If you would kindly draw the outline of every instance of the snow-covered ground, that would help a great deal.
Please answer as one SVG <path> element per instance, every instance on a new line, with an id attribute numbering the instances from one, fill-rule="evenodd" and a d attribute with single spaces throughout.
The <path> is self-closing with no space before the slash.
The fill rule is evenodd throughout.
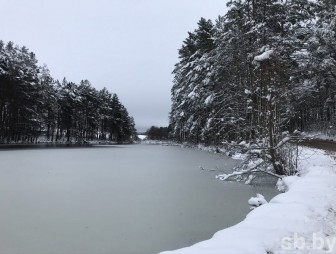
<path id="1" fill-rule="evenodd" d="M 201 242 L 189 247 L 173 251 L 162 252 L 162 254 L 221 254 L 225 253 L 232 254 L 253 254 L 262 253 L 267 254 L 308 253 L 336 253 L 336 161 L 324 151 L 307 148 L 301 148 L 300 163 L 300 176 L 293 176 L 284 178 L 281 185 L 288 190 L 287 191 L 273 198 L 270 202 L 252 210 L 242 222 L 234 226 L 218 232 L 209 240 Z"/>
<path id="2" fill-rule="evenodd" d="M 303 135 L 304 137 L 313 139 L 328 140 L 336 140 L 336 134 L 334 130 L 330 130 L 325 133 L 319 132 L 304 132 Z"/>
<path id="3" fill-rule="evenodd" d="M 147 137 L 147 135 L 145 135 L 139 134 L 138 137 L 140 140 L 145 140 Z"/>

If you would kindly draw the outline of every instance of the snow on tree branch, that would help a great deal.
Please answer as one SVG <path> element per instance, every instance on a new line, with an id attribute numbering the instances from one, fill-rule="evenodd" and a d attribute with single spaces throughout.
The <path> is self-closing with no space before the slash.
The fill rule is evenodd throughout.
<path id="1" fill-rule="evenodd" d="M 267 50 L 261 54 L 259 55 L 254 57 L 254 61 L 257 62 L 262 62 L 266 60 L 270 59 L 274 52 L 274 50 L 272 49 L 268 49 L 270 50 Z"/>

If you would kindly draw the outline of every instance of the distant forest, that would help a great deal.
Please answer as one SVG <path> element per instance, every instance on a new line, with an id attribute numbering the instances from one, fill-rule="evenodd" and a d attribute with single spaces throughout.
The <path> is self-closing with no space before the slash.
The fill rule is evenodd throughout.
<path id="1" fill-rule="evenodd" d="M 336 87 L 336 22 L 335 1 L 329 0 L 312 1 L 308 0 L 230 0 L 227 14 L 218 18 L 215 22 L 201 18 L 194 32 L 189 32 L 179 51 L 179 62 L 175 65 L 172 92 L 172 107 L 170 115 L 170 133 L 173 138 L 182 142 L 186 141 L 194 143 L 219 144 L 223 142 L 242 141 L 253 143 L 266 143 L 270 148 L 275 147 L 282 140 L 284 133 L 296 131 L 321 131 L 329 133 L 336 133 L 335 97 Z"/>
<path id="2" fill-rule="evenodd" d="M 68 81 L 64 78 L 62 82 L 52 79 L 47 66 L 39 67 L 35 55 L 24 46 L 20 47 L 11 42 L 5 43 L 0 40 L 0 143 L 28 143 L 40 140 L 52 142 L 77 142 L 81 143 L 93 140 L 111 141 L 120 143 L 131 141 L 136 135 L 134 120 L 129 115 L 126 109 L 119 100 L 117 95 L 109 92 L 106 88 L 97 91 L 88 80 L 84 80 L 77 84 Z"/>
<path id="3" fill-rule="evenodd" d="M 145 134 L 147 135 L 147 139 L 154 140 L 168 140 L 169 138 L 169 131 L 168 127 L 161 127 L 151 126 L 146 132 Z"/>

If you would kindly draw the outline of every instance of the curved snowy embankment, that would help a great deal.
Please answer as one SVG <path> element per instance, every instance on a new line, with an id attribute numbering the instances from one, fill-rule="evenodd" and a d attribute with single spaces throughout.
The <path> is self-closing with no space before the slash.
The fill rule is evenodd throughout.
<path id="1" fill-rule="evenodd" d="M 295 253 L 336 253 L 336 179 L 335 160 L 331 157 L 326 155 L 325 151 L 306 148 L 302 148 L 300 158 L 300 177 L 293 176 L 284 178 L 284 182 L 288 189 L 287 192 L 280 194 L 273 198 L 270 202 L 255 209 L 248 214 L 245 220 L 234 226 L 218 232 L 210 239 L 196 244 L 190 247 L 185 248 L 173 251 L 162 252 L 161 254 L 221 254 L 225 253 L 234 254 L 247 254 L 270 253 L 274 254 Z"/>

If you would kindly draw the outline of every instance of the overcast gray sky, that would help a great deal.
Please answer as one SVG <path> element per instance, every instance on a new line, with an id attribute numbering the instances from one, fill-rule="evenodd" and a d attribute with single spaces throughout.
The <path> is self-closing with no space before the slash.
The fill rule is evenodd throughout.
<path id="1" fill-rule="evenodd" d="M 168 126 L 168 114 L 170 110 L 170 91 L 172 84 L 172 72 L 174 65 L 178 60 L 177 51 L 187 36 L 187 32 L 195 30 L 198 20 L 202 17 L 213 20 L 226 12 L 226 0 L 54 0 L 0 0 L 0 39 L 6 42 L 13 41 L 21 46 L 25 45 L 32 51 L 36 53 L 40 65 L 47 64 L 54 78 L 61 80 L 65 77 L 70 81 L 78 83 L 83 79 L 88 79 L 98 90 L 106 86 L 110 92 L 117 93 L 121 101 L 135 119 L 138 130 L 143 131 L 152 125 L 163 126 Z"/>

